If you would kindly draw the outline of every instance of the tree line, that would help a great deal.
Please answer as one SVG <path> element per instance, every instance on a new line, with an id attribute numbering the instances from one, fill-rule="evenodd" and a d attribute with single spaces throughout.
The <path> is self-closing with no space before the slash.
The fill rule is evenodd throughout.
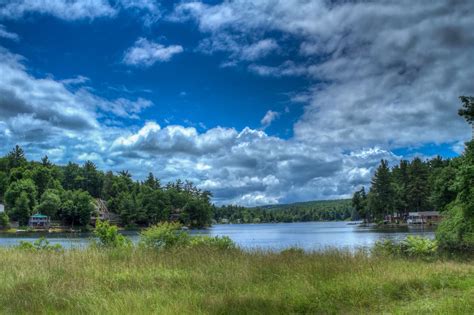
<path id="1" fill-rule="evenodd" d="M 350 219 L 358 219 L 357 214 L 354 213 L 350 200 L 331 200 L 327 201 L 317 201 L 291 204 L 249 208 L 240 206 L 232 205 L 223 206 L 215 209 L 214 218 L 215 222 L 242 223 L 268 223 L 291 222 L 329 221 L 340 221 Z"/>
<path id="2" fill-rule="evenodd" d="M 104 200 L 109 211 L 118 215 L 123 226 L 146 226 L 169 220 L 172 216 L 182 224 L 194 227 L 202 227 L 211 224 L 212 215 L 211 192 L 199 190 L 192 182 L 178 180 L 163 185 L 151 172 L 144 181 L 135 181 L 127 170 L 116 173 L 99 171 L 93 162 L 88 161 L 81 165 L 71 162 L 64 166 L 52 164 L 46 155 L 40 162 L 27 161 L 22 147 L 16 146 L 12 151 L 0 158 L 0 199 L 5 205 L 5 212 L 0 219 L 0 225 L 6 225 L 8 220 L 17 221 L 23 226 L 27 224 L 30 216 L 35 213 L 39 213 L 47 215 L 53 220 L 61 221 L 64 225 L 76 225 L 85 226 L 90 224 L 91 216 L 95 215 L 96 205 L 95 198 Z"/>
<path id="3" fill-rule="evenodd" d="M 465 144 L 465 149 L 461 156 L 450 159 L 443 159 L 439 157 L 423 161 L 419 158 L 415 158 L 411 161 L 403 160 L 391 168 L 386 160 L 382 160 L 371 180 L 371 187 L 367 193 L 364 187 L 354 193 L 352 200 L 352 205 L 359 215 L 367 222 L 381 222 L 386 215 L 398 214 L 402 218 L 406 217 L 409 212 L 435 210 L 441 212 L 443 219 L 436 233 L 441 244 L 449 247 L 474 248 L 474 139 Z M 460 97 L 463 106 L 459 111 L 459 115 L 465 118 L 468 123 L 474 125 L 474 97 L 464 97 Z"/>

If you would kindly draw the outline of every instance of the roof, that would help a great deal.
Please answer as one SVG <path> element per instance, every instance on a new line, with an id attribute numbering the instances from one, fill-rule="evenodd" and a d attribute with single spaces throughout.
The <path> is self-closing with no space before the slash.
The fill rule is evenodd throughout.
<path id="1" fill-rule="evenodd" d="M 424 211 L 420 212 L 409 212 L 409 216 L 438 216 L 440 215 L 438 211 Z"/>
<path id="2" fill-rule="evenodd" d="M 48 216 L 40 214 L 35 214 L 30 217 L 37 218 L 48 218 Z"/>

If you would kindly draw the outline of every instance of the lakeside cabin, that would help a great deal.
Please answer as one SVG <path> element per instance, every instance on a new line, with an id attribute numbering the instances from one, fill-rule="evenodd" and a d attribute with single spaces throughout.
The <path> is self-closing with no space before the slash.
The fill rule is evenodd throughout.
<path id="1" fill-rule="evenodd" d="M 439 212 L 437 211 L 425 211 L 421 212 L 409 212 L 408 218 L 407 219 L 407 223 L 410 224 L 430 224 L 437 223 L 441 220 L 441 216 Z"/>
<path id="2" fill-rule="evenodd" d="M 40 214 L 34 214 L 36 215 L 32 215 L 29 219 L 28 225 L 30 228 L 39 229 L 49 229 L 50 225 L 50 219 L 48 216 Z"/>
<path id="3" fill-rule="evenodd" d="M 396 213 L 391 214 L 384 217 L 384 224 L 398 224 L 404 222 L 408 224 L 433 224 L 438 223 L 441 219 L 441 214 L 437 211 L 424 211 L 420 212 L 409 212 L 408 215 L 400 216 L 400 214 Z"/>

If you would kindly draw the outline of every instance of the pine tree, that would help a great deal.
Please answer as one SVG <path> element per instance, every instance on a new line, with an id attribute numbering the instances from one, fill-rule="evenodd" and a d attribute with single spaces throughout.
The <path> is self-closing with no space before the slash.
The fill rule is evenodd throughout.
<path id="1" fill-rule="evenodd" d="M 428 179 L 429 175 L 428 168 L 426 164 L 422 162 L 420 158 L 415 158 L 410 164 L 409 169 L 408 202 L 408 206 L 410 211 L 426 211 L 430 210 L 431 206 L 429 201 L 430 191 L 429 183 Z"/>
<path id="2" fill-rule="evenodd" d="M 391 177 L 390 170 L 388 166 L 388 162 L 386 160 L 382 160 L 380 165 L 377 169 L 373 177 L 371 184 L 372 184 L 370 192 L 369 201 L 369 207 L 374 217 L 378 220 L 383 220 L 384 216 L 393 213 L 393 193 Z"/>

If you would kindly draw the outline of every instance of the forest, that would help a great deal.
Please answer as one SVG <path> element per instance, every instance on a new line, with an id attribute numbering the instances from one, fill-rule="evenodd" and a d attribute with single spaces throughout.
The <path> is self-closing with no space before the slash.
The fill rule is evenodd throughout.
<path id="1" fill-rule="evenodd" d="M 349 219 L 358 219 L 357 215 L 353 210 L 350 199 L 345 200 L 337 200 L 319 201 L 303 202 L 291 204 L 275 205 L 250 208 L 232 205 L 224 206 L 215 209 L 214 214 L 214 221 L 222 223 L 263 223 L 286 222 L 332 221 L 341 221 Z"/>
<path id="2" fill-rule="evenodd" d="M 395 213 L 399 214 L 401 218 L 406 218 L 409 212 L 438 210 L 443 216 L 437 235 L 441 243 L 450 247 L 467 247 L 474 248 L 474 139 L 465 144 L 465 149 L 461 156 L 450 159 L 443 159 L 439 156 L 424 161 L 417 157 L 411 161 L 401 160 L 397 166 L 389 167 L 387 160 L 382 160 L 375 172 L 371 181 L 371 187 L 367 193 L 364 187 L 354 193 L 352 203 L 355 211 L 367 222 L 382 222 L 385 216 Z M 474 137 L 474 97 L 467 97 L 461 96 L 462 107 L 458 112 L 473 128 Z"/>
<path id="3" fill-rule="evenodd" d="M 190 182 L 178 180 L 164 185 L 150 173 L 144 181 L 134 181 L 131 174 L 127 171 L 121 171 L 116 174 L 110 171 L 106 172 L 100 171 L 93 162 L 88 161 L 81 165 L 71 162 L 64 166 L 59 166 L 51 163 L 47 156 L 43 157 L 41 162 L 27 161 L 22 147 L 17 146 L 5 156 L 0 158 L 0 199 L 5 203 L 5 212 L 0 215 L 0 227 L 8 225 L 8 221 L 18 221 L 21 227 L 26 225 L 30 216 L 35 213 L 41 213 L 47 215 L 53 220 L 61 221 L 64 225 L 88 226 L 96 208 L 94 200 L 101 199 L 105 201 L 109 211 L 118 215 L 123 226 L 129 227 L 150 225 L 169 220 L 173 214 L 182 224 L 193 227 L 204 227 L 211 223 L 212 213 L 211 194 L 207 191 L 200 190 Z"/>

